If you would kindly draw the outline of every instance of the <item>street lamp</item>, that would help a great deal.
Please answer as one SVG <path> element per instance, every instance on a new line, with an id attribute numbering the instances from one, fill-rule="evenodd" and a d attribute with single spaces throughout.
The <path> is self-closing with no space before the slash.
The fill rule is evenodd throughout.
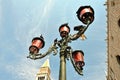
<path id="1" fill-rule="evenodd" d="M 41 48 L 43 48 L 45 43 L 44 41 L 44 37 L 43 39 L 42 35 L 39 37 L 37 37 L 33 38 L 32 43 L 32 44 L 29 48 L 30 53 L 33 54 L 37 54 Z"/>
<path id="2" fill-rule="evenodd" d="M 85 24 L 91 24 L 93 22 L 94 18 L 94 11 L 92 7 L 90 6 L 81 6 L 76 13 L 77 13 L 77 16 L 79 20 Z"/>
<path id="3" fill-rule="evenodd" d="M 84 33 L 90 24 L 93 22 L 94 18 L 94 12 L 92 8 L 93 7 L 87 6 L 82 6 L 82 8 L 81 6 L 77 12 L 77 15 L 80 21 L 82 21 L 86 26 L 81 25 L 77 26 L 74 27 L 74 30 L 78 32 L 72 35 L 68 33 L 70 33 L 70 26 L 69 28 L 68 23 L 63 24 L 59 27 L 59 31 L 61 38 L 60 40 L 55 39 L 53 43 L 45 53 L 39 53 L 39 50 L 43 48 L 45 44 L 44 38 L 42 36 L 33 38 L 31 46 L 29 48 L 29 56 L 26 57 L 34 60 L 39 59 L 40 59 L 48 55 L 53 52 L 55 56 L 56 55 L 58 51 L 58 47 L 60 51 L 59 50 L 60 54 L 59 52 L 60 58 L 60 65 L 59 76 L 59 80 L 66 80 L 66 59 L 69 60 L 70 58 L 72 65 L 73 63 L 73 66 L 78 74 L 83 75 L 83 66 L 85 65 L 84 58 L 84 52 L 81 50 L 77 50 L 73 51 L 73 49 L 68 44 L 75 40 L 76 40 L 81 37 L 83 38 L 86 36 L 83 36 Z"/>

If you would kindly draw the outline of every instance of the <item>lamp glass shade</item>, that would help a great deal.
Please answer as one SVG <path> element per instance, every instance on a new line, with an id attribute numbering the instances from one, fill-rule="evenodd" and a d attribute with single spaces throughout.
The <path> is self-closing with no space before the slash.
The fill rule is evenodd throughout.
<path id="1" fill-rule="evenodd" d="M 83 66 L 85 65 L 84 60 L 84 54 L 81 50 L 77 50 L 73 52 L 72 55 L 74 61 L 76 66 L 77 67 L 82 70 L 83 70 Z"/>
<path id="2" fill-rule="evenodd" d="M 43 41 L 39 39 L 36 39 L 32 41 L 32 46 L 36 46 L 38 49 L 42 48 L 43 44 Z"/>
<path id="3" fill-rule="evenodd" d="M 62 24 L 59 28 L 60 35 L 62 38 L 67 36 L 69 33 L 70 32 L 70 28 L 67 23 L 66 24 Z"/>
<path id="4" fill-rule="evenodd" d="M 43 48 L 45 43 L 43 38 L 41 37 L 37 37 L 33 38 L 31 46 L 29 48 L 30 53 L 38 53 L 39 51 L 39 49 Z"/>
<path id="5" fill-rule="evenodd" d="M 72 54 L 72 56 L 75 62 L 82 61 L 84 61 L 84 56 L 82 52 L 78 51 L 74 51 Z"/>
<path id="6" fill-rule="evenodd" d="M 77 14 L 77 16 L 79 20 L 85 24 L 89 24 L 93 22 L 94 18 L 94 11 L 92 7 L 90 6 L 82 6 L 78 9 Z"/>
<path id="7" fill-rule="evenodd" d="M 68 27 L 64 26 L 63 25 L 60 29 L 60 32 L 66 31 L 65 32 L 69 33 L 69 31 L 70 31 Z"/>

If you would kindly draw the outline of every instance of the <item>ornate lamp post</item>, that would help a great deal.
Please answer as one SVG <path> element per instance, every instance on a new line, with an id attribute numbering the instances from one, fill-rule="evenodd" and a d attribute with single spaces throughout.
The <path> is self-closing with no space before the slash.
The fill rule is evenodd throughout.
<path id="1" fill-rule="evenodd" d="M 60 53 L 60 65 L 59 76 L 59 80 L 66 80 L 66 59 L 68 60 L 70 59 L 75 69 L 78 73 L 78 74 L 83 75 L 83 66 L 85 65 L 84 58 L 84 52 L 81 50 L 77 50 L 73 51 L 71 47 L 67 44 L 70 43 L 75 40 L 77 40 L 80 36 L 83 39 L 86 37 L 83 35 L 86 30 L 91 23 L 93 22 L 94 18 L 94 12 L 92 7 L 88 6 L 83 6 L 81 7 L 80 7 L 76 13 L 77 13 L 77 15 L 78 19 L 84 23 L 85 25 L 86 26 L 81 25 L 79 26 L 75 26 L 74 29 L 75 31 L 76 29 L 77 33 L 72 35 L 68 33 L 70 33 L 70 28 L 67 23 L 63 24 L 59 27 L 59 31 L 61 38 L 60 40 L 55 39 L 53 43 L 49 48 L 47 52 L 43 53 L 39 53 L 39 50 L 44 47 L 45 43 L 44 38 L 42 36 L 33 38 L 31 46 L 29 48 L 29 56 L 26 57 L 34 60 L 39 59 L 40 59 L 44 57 L 53 52 L 55 56 L 56 55 L 58 51 L 58 47 L 60 51 L 59 55 Z"/>

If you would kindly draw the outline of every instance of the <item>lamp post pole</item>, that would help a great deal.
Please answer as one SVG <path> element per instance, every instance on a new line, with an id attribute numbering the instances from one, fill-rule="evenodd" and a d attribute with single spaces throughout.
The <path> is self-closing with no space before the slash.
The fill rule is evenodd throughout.
<path id="1" fill-rule="evenodd" d="M 59 76 L 59 80 L 66 80 L 66 61 L 67 57 L 69 54 L 68 48 L 69 36 L 67 35 L 65 36 L 59 41 L 57 41 L 61 43 L 59 44 L 60 50 L 60 63 Z M 67 24 L 63 24 L 66 25 L 67 27 Z M 63 27 L 63 26 L 64 25 L 60 26 Z M 62 33 L 61 36 L 63 36 Z"/>
<path id="2" fill-rule="evenodd" d="M 64 52 L 60 52 L 60 65 L 59 76 L 59 80 L 66 80 L 66 61 L 65 57 Z"/>
<path id="3" fill-rule="evenodd" d="M 81 37 L 83 39 L 85 39 L 86 38 L 84 34 L 84 33 L 92 22 L 93 22 L 94 18 L 94 12 L 92 8 L 93 7 L 87 6 L 83 6 L 79 8 L 77 12 L 77 16 L 79 20 L 83 22 L 85 25 L 86 26 L 81 25 L 77 26 L 74 27 L 74 30 L 78 32 L 77 33 L 72 35 L 70 34 L 69 36 L 70 30 L 70 28 L 66 22 L 66 24 L 62 24 L 59 28 L 59 31 L 61 38 L 60 40 L 55 39 L 53 44 L 49 47 L 48 51 L 44 53 L 39 53 L 39 50 L 43 48 L 45 44 L 44 38 L 42 36 L 33 38 L 31 46 L 29 48 L 29 56 L 26 57 L 34 60 L 43 58 L 53 52 L 54 54 L 55 55 L 56 55 L 58 51 L 57 50 L 59 46 L 60 50 L 60 54 L 59 52 L 60 58 L 60 63 L 59 76 L 59 80 L 66 80 L 66 60 L 69 60 L 70 59 L 72 64 L 73 64 L 74 69 L 75 69 L 78 74 L 83 75 L 83 66 L 85 65 L 84 60 L 84 54 L 82 50 L 77 50 L 73 51 L 71 47 L 72 46 L 68 46 L 68 43 L 70 43 L 74 40 L 76 40 Z"/>

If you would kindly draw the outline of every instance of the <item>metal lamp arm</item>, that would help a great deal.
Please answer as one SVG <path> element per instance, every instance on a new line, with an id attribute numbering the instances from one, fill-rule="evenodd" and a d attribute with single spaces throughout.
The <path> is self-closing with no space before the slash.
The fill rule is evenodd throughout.
<path id="1" fill-rule="evenodd" d="M 84 34 L 85 30 L 86 31 L 90 24 L 88 24 L 83 30 L 81 33 L 82 34 Z"/>
<path id="2" fill-rule="evenodd" d="M 57 50 L 58 46 L 57 48 L 55 41 L 49 48 L 48 51 L 43 54 L 42 53 L 36 54 L 28 54 L 30 55 L 26 57 L 32 59 L 34 60 L 39 59 L 40 59 L 48 55 L 53 52 L 54 52 L 54 55 L 57 54 L 58 51 Z"/>
<path id="3" fill-rule="evenodd" d="M 79 32 L 71 36 L 71 40 L 75 40 L 79 38 L 83 33 L 84 35 L 84 33 L 87 29 L 89 27 L 89 23 L 87 26 L 79 25 L 81 26 L 77 26 L 73 29 Z"/>

